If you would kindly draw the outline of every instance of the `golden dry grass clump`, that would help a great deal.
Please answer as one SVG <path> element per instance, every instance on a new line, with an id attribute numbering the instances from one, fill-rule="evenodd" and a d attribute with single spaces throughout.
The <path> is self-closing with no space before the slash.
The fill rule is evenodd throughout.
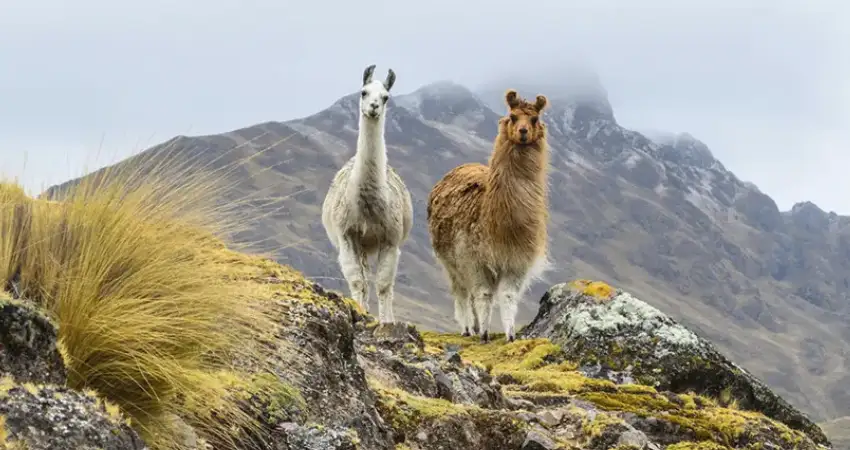
<path id="1" fill-rule="evenodd" d="M 234 373 L 233 359 L 263 361 L 251 339 L 271 323 L 264 307 L 264 296 L 245 283 L 232 282 L 227 263 L 233 256 L 216 236 L 231 230 L 224 210 L 213 203 L 221 186 L 212 175 L 161 167 L 135 172 L 108 170 L 82 180 L 53 200 L 30 198 L 16 183 L 0 183 L 0 286 L 43 307 L 58 324 L 60 346 L 69 371 L 69 387 L 92 390 L 118 405 L 149 445 L 160 450 L 178 446 L 178 433 L 171 425 L 174 415 L 219 441 L 227 441 L 239 425 L 252 426 L 252 419 L 240 408 L 238 396 L 228 395 L 228 383 L 222 373 Z"/>

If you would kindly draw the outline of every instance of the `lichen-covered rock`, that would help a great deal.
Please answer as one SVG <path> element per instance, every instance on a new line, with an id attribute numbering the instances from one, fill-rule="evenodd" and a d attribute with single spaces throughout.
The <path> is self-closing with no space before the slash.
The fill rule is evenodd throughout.
<path id="1" fill-rule="evenodd" d="M 657 389 L 682 394 L 689 392 L 719 398 L 726 403 L 735 403 L 741 409 L 758 411 L 795 429 L 803 432 L 817 444 L 829 445 L 828 440 L 820 428 L 806 416 L 775 394 L 763 383 L 744 369 L 730 361 L 711 344 L 650 305 L 622 291 L 613 289 L 603 283 L 581 281 L 555 285 L 541 298 L 538 315 L 520 334 L 527 338 L 544 337 L 561 346 L 570 359 L 576 362 L 584 374 L 619 382 L 634 380 Z"/>
<path id="2" fill-rule="evenodd" d="M 356 433 L 351 430 L 339 430 L 325 427 L 318 425 L 306 426 L 291 422 L 287 422 L 280 425 L 278 429 L 282 438 L 273 440 L 274 450 L 358 450 L 359 440 Z"/>
<path id="3" fill-rule="evenodd" d="M 366 372 L 369 379 L 378 381 L 384 387 L 403 389 L 411 394 L 446 400 L 455 403 L 473 405 L 494 409 L 511 408 L 509 404 L 491 375 L 484 367 L 462 363 L 456 352 L 429 354 L 426 350 L 423 339 L 416 328 L 407 324 L 373 324 L 360 332 L 357 338 L 359 359 Z"/>
<path id="4" fill-rule="evenodd" d="M 33 307 L 23 301 L 12 299 L 0 292 L 0 375 L 9 375 L 18 382 L 50 383 L 60 385 L 65 383 L 67 374 L 62 357 L 57 346 L 57 331 L 55 325 L 43 314 Z"/>
<path id="5" fill-rule="evenodd" d="M 336 430 L 352 430 L 358 437 L 362 449 L 391 449 L 391 433 L 377 413 L 375 393 L 369 388 L 363 367 L 359 364 L 355 344 L 358 331 L 364 328 L 367 318 L 354 303 L 309 282 L 290 269 L 271 280 L 278 295 L 275 304 L 275 309 L 280 319 L 280 326 L 268 344 L 275 347 L 271 365 L 275 375 L 296 387 L 303 399 L 303 410 L 296 414 L 285 411 L 271 416 L 279 423 L 293 422 L 303 424 L 311 421 Z"/>
<path id="6" fill-rule="evenodd" d="M 64 450 L 68 449 L 83 450 L 140 450 L 147 448 L 134 431 L 130 428 L 114 406 L 108 405 L 95 397 L 66 388 L 48 385 L 17 384 L 10 378 L 0 379 L 0 448 L 18 448 L 30 450 Z"/>
<path id="7" fill-rule="evenodd" d="M 390 423 L 394 431 L 394 438 L 397 443 L 402 443 L 412 450 L 452 450 L 462 448 L 491 449 L 520 449 L 525 440 L 528 424 L 510 411 L 485 409 L 475 406 L 454 403 L 444 400 L 412 395 L 399 389 L 385 389 L 375 386 L 380 398 L 378 406 L 381 416 Z"/>
<path id="8" fill-rule="evenodd" d="M 809 436 L 759 412 L 740 409 L 734 402 L 688 392 L 672 392 L 653 379 L 651 385 L 642 385 L 643 374 L 628 365 L 613 367 L 602 357 L 595 366 L 575 359 L 583 356 L 543 336 L 506 342 L 504 336 L 496 335 L 486 344 L 474 337 L 418 331 L 415 327 L 404 323 L 380 324 L 350 301 L 310 283 L 298 274 L 281 269 L 279 275 L 262 277 L 277 294 L 272 302 L 280 320 L 279 326 L 263 335 L 262 343 L 271 349 L 270 373 L 249 370 L 262 381 L 287 387 L 278 400 L 246 395 L 252 404 L 261 406 L 263 450 L 430 450 L 434 449 L 525 450 L 820 450 Z M 299 401 L 293 402 L 288 387 L 297 388 Z M 663 351 L 659 353 L 646 361 L 664 361 Z M 643 333 L 652 333 L 660 329 L 648 327 Z M 551 318 L 552 307 L 541 312 Z"/>

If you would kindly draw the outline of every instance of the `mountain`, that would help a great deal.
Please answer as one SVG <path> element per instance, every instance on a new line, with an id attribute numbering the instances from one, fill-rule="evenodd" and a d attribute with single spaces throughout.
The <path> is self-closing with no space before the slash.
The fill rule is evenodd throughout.
<path id="1" fill-rule="evenodd" d="M 768 384 L 791 403 L 819 420 L 850 414 L 850 351 L 850 301 L 850 218 L 828 213 L 806 201 L 783 213 L 769 196 L 727 170 L 704 144 L 687 134 L 648 137 L 619 125 L 603 89 L 559 90 L 559 84 L 524 84 L 519 94 L 528 97 L 544 92 L 552 105 L 545 115 L 552 149 L 550 251 L 553 267 L 546 279 L 534 285 L 520 309 L 520 324 L 534 317 L 539 299 L 551 282 L 580 278 L 601 279 L 628 290 L 705 337 Z M 329 287 L 346 291 L 332 249 L 320 223 L 320 206 L 334 172 L 354 153 L 357 130 L 358 97 L 352 93 L 312 116 L 281 122 L 267 122 L 216 135 L 177 137 L 118 164 L 134 166 L 176 148 L 214 169 L 251 157 L 230 171 L 236 183 L 225 199 L 250 198 L 242 203 L 247 215 L 264 214 L 246 224 L 247 230 L 238 236 Z M 404 178 L 412 194 L 415 218 L 410 240 L 404 245 L 397 282 L 396 317 L 436 331 L 456 329 L 443 275 L 434 259 L 427 232 L 425 206 L 429 190 L 442 175 L 459 163 L 487 161 L 500 114 L 502 87 L 475 92 L 445 80 L 391 99 L 386 133 L 390 162 Z M 48 189 L 46 196 L 55 195 L 63 185 Z M 273 205 L 267 200 L 272 197 L 286 197 Z"/>

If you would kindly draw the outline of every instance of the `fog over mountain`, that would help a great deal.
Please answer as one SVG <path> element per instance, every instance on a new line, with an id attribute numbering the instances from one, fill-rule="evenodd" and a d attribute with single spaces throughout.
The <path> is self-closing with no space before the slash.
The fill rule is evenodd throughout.
<path id="1" fill-rule="evenodd" d="M 5 4 L 0 23 L 0 175 L 19 176 L 33 192 L 80 174 L 84 167 L 111 163 L 176 135 L 212 134 L 250 124 L 310 115 L 356 88 L 364 66 L 375 63 L 383 74 L 391 66 L 398 75 L 396 94 L 408 93 L 435 80 L 452 79 L 476 90 L 491 82 L 501 91 L 520 74 L 534 74 L 536 82 L 564 83 L 577 76 L 560 72 L 578 60 L 598 73 L 617 112 L 617 119 L 628 128 L 688 132 L 706 142 L 738 177 L 756 183 L 784 209 L 808 199 L 828 211 L 850 214 L 850 180 L 842 174 L 847 163 L 836 163 L 850 143 L 850 58 L 846 57 L 846 42 L 850 41 L 850 6 L 843 1 L 698 0 L 685 3 L 666 0 L 623 1 L 538 0 L 526 6 L 503 0 L 461 3 L 439 0 L 401 5 L 381 0 L 365 3 L 324 0 L 292 3 L 225 0 L 170 2 L 159 0 L 132 2 L 34 0 Z"/>

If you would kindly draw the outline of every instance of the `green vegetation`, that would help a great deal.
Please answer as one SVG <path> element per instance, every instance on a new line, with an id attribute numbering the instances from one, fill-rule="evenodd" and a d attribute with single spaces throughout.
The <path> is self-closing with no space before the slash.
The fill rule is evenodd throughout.
<path id="1" fill-rule="evenodd" d="M 259 346 L 251 345 L 254 336 L 275 328 L 266 311 L 272 291 L 249 281 L 272 268 L 273 263 L 228 251 L 218 237 L 232 231 L 222 208 L 212 203 L 219 188 L 211 176 L 162 166 L 148 173 L 104 173 L 83 180 L 57 201 L 29 198 L 17 184 L 0 183 L 0 286 L 40 306 L 58 326 L 60 349 L 69 371 L 68 387 L 93 391 L 118 406 L 153 449 L 176 448 L 178 432 L 170 427 L 173 414 L 209 435 L 202 437 L 229 445 L 235 429 L 258 426 L 245 407 L 244 397 L 233 394 L 233 384 L 222 380 L 222 372 L 243 376 L 231 366 L 234 359 L 264 362 Z M 253 393 L 275 403 L 298 400 L 297 392 L 279 383 L 252 384 Z"/>
<path id="2" fill-rule="evenodd" d="M 383 387 L 372 379 L 370 386 L 377 394 L 376 407 L 383 418 L 388 421 L 396 432 L 411 440 L 419 430 L 429 429 L 433 430 L 443 427 L 447 430 L 455 430 L 458 423 L 473 426 L 478 433 L 489 433 L 494 431 L 503 436 L 522 435 L 522 431 L 528 426 L 526 422 L 519 420 L 509 412 L 485 409 L 472 405 L 454 403 L 446 400 L 413 395 L 403 390 Z M 395 447 L 403 449 L 407 447 Z"/>
<path id="3" fill-rule="evenodd" d="M 576 371 L 576 365 L 566 359 L 560 348 L 546 339 L 529 339 L 506 342 L 503 336 L 497 336 L 491 343 L 483 344 L 475 337 L 464 337 L 457 334 L 441 334 L 424 332 L 425 352 L 436 354 L 451 348 L 458 348 L 461 356 L 466 362 L 487 367 L 503 385 L 504 392 L 508 395 L 532 399 L 536 397 L 556 397 L 579 398 L 590 402 L 609 414 L 600 414 L 592 421 L 585 420 L 583 428 L 587 437 L 598 435 L 611 425 L 622 422 L 615 416 L 626 411 L 641 417 L 660 417 L 692 432 L 700 443 L 682 443 L 673 450 L 719 450 L 727 448 L 720 444 L 733 446 L 740 442 L 758 442 L 763 433 L 770 433 L 774 438 L 793 446 L 804 438 L 804 434 L 756 412 L 739 410 L 735 402 L 727 393 L 716 399 L 690 394 L 664 394 L 649 386 L 637 384 L 617 385 L 609 381 L 589 378 Z"/>

